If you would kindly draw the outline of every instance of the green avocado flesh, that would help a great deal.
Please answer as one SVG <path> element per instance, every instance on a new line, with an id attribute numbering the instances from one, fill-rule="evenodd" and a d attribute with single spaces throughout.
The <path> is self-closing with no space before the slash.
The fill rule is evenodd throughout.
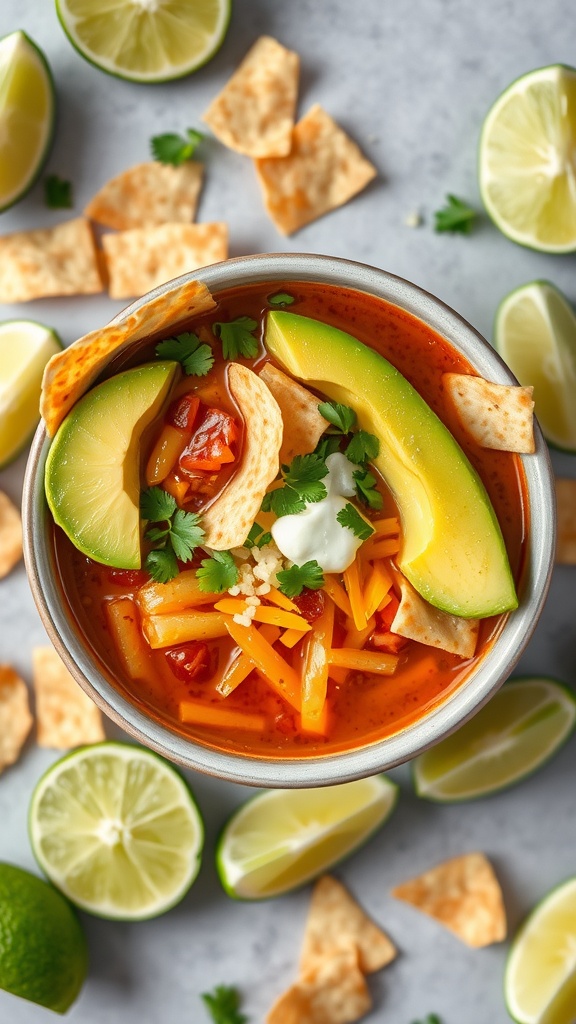
<path id="1" fill-rule="evenodd" d="M 380 454 L 373 462 L 393 494 L 402 519 L 403 546 L 399 556 L 399 568 L 416 589 L 430 604 L 457 616 L 482 618 L 514 609 L 518 603 L 508 558 L 498 522 L 484 485 L 450 432 L 406 379 L 386 359 L 347 333 L 316 320 L 282 311 L 268 313 L 265 340 L 266 349 L 289 373 L 307 382 L 327 396 L 354 409 L 360 427 L 380 438 Z"/>
<path id="2" fill-rule="evenodd" d="M 160 412 L 173 384 L 178 367 L 176 362 L 157 362 L 143 365 L 117 374 L 91 390 L 79 400 L 58 429 L 49 451 L 45 474 L 45 491 L 53 518 L 79 550 L 101 563 L 123 569 L 136 569 L 141 567 L 139 495 L 140 489 L 140 441 L 143 431 Z"/>

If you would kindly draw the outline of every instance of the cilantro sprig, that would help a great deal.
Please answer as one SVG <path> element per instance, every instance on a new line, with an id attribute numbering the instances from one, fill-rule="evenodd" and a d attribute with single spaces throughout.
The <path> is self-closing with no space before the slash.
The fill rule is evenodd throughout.
<path id="1" fill-rule="evenodd" d="M 210 558 L 202 560 L 201 566 L 196 573 L 199 584 L 200 590 L 213 593 L 222 593 L 237 583 L 239 578 L 239 570 L 230 551 L 214 551 Z"/>
<path id="2" fill-rule="evenodd" d="M 349 529 L 358 537 L 363 541 L 367 540 L 375 531 L 351 503 L 347 503 L 337 514 L 337 521 L 344 527 Z"/>
<path id="3" fill-rule="evenodd" d="M 204 137 L 202 133 L 189 127 L 184 136 L 174 133 L 167 133 L 152 137 L 150 142 L 153 158 L 161 163 L 175 166 L 179 166 L 193 157 L 197 147 Z"/>
<path id="4" fill-rule="evenodd" d="M 446 196 L 446 205 L 434 213 L 435 221 L 434 230 L 439 233 L 445 232 L 469 234 L 471 230 L 473 222 L 477 216 L 477 212 L 472 208 L 468 204 L 452 194 Z"/>
<path id="5" fill-rule="evenodd" d="M 362 469 L 353 473 L 357 493 L 360 500 L 373 510 L 380 510 L 383 505 L 383 498 L 380 492 L 376 488 L 376 478 L 368 470 Z"/>
<path id="6" fill-rule="evenodd" d="M 156 355 L 160 358 L 180 362 L 186 375 L 205 376 L 211 369 L 214 363 L 214 356 L 211 348 L 207 343 L 202 343 L 194 333 L 186 332 L 173 337 L 165 339 L 157 344 L 155 348 Z"/>
<path id="7" fill-rule="evenodd" d="M 223 357 L 227 359 L 236 359 L 240 356 L 247 358 L 254 358 L 258 353 L 259 342 L 253 333 L 258 327 L 258 322 L 247 316 L 240 316 L 234 320 L 226 322 L 217 322 L 213 324 L 213 332 L 221 341 Z"/>
<path id="8" fill-rule="evenodd" d="M 285 292 L 279 292 L 268 298 L 268 304 L 272 306 L 289 306 L 295 302 L 295 297 Z"/>
<path id="9" fill-rule="evenodd" d="M 62 179 L 57 174 L 50 174 L 44 180 L 44 196 L 46 207 L 53 209 L 69 209 L 73 207 L 73 199 L 72 184 L 70 181 Z"/>
<path id="10" fill-rule="evenodd" d="M 345 451 L 346 456 L 352 463 L 361 464 L 374 459 L 378 456 L 380 448 L 380 443 L 378 437 L 363 430 L 359 430 L 354 434 Z"/>
<path id="11" fill-rule="evenodd" d="M 146 557 L 145 566 L 154 582 L 165 583 L 179 574 L 178 561 L 187 562 L 191 560 L 195 549 L 202 542 L 204 535 L 199 515 L 179 509 L 173 496 L 160 487 L 156 486 L 147 489 L 140 496 L 140 510 L 143 518 L 149 523 L 158 524 L 150 526 L 144 535 L 155 546 Z"/>
<path id="12" fill-rule="evenodd" d="M 314 453 L 296 456 L 289 465 L 282 468 L 284 486 L 271 491 L 266 495 L 262 504 L 262 511 L 271 511 L 278 517 L 290 514 L 297 514 L 305 510 L 306 502 L 315 503 L 326 497 L 327 493 L 326 486 L 321 482 L 328 472 L 325 460 L 321 455 Z"/>
<path id="13" fill-rule="evenodd" d="M 244 542 L 243 547 L 250 549 L 254 547 L 261 548 L 272 541 L 272 535 L 256 522 L 254 522 L 245 541 Z"/>
<path id="14" fill-rule="evenodd" d="M 423 1021 L 415 1021 L 411 1024 L 443 1024 L 440 1018 L 437 1014 L 433 1013 L 427 1015 Z"/>
<path id="15" fill-rule="evenodd" d="M 239 1012 L 240 1002 L 240 995 L 236 989 L 230 986 L 219 985 L 214 988 L 213 993 L 203 993 L 201 997 L 209 1011 L 214 1024 L 248 1024 L 248 1017 Z"/>
<path id="16" fill-rule="evenodd" d="M 316 590 L 323 587 L 325 582 L 322 568 L 316 560 L 309 560 L 300 566 L 294 565 L 287 569 L 281 570 L 276 574 L 280 591 L 290 598 L 299 596 L 304 588 Z"/>
<path id="17" fill-rule="evenodd" d="M 352 429 L 356 422 L 356 414 L 353 409 L 337 402 L 323 402 L 318 405 L 318 410 L 323 417 L 339 432 L 343 434 L 348 434 Z"/>

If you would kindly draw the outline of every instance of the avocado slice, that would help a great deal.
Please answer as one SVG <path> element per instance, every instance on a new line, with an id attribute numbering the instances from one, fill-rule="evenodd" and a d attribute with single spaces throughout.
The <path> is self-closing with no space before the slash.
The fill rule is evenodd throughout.
<path id="1" fill-rule="evenodd" d="M 143 431 L 159 413 L 170 391 L 179 367 L 178 363 L 169 361 L 145 364 L 117 374 L 86 393 L 74 406 L 59 428 L 49 450 L 45 472 L 45 491 L 53 518 L 79 550 L 97 561 L 117 568 L 136 569 L 141 567 L 139 494 L 140 490 L 140 441 Z"/>
<path id="2" fill-rule="evenodd" d="M 453 615 L 482 618 L 514 609 L 518 601 L 500 526 L 482 481 L 447 428 L 398 370 L 378 353 L 345 332 L 314 319 L 283 311 L 268 312 L 265 336 L 266 350 L 292 375 L 306 381 L 327 396 L 354 409 L 360 427 L 380 438 L 380 455 L 374 461 L 396 500 L 403 526 L 403 546 L 399 556 L 400 569 L 415 588 L 431 604 Z"/>

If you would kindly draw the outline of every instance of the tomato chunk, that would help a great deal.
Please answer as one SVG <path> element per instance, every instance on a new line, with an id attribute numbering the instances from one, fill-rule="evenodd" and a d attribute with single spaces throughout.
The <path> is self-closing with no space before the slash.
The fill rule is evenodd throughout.
<path id="1" fill-rule="evenodd" d="M 135 570 L 112 569 L 106 573 L 109 582 L 120 586 L 129 588 L 133 587 L 138 588 L 149 582 L 149 576 L 144 570 Z"/>
<path id="2" fill-rule="evenodd" d="M 325 601 L 324 593 L 321 589 L 315 590 L 304 588 L 300 595 L 290 598 L 298 607 L 301 614 L 306 621 L 311 623 L 320 617 L 324 609 Z"/>
<path id="3" fill-rule="evenodd" d="M 184 430 L 191 430 L 196 420 L 200 404 L 200 400 L 194 393 L 190 392 L 183 395 L 173 401 L 169 407 L 166 418 L 167 422 L 174 427 Z"/>
<path id="4" fill-rule="evenodd" d="M 183 682 L 192 682 L 206 677 L 210 671 L 210 655 L 208 647 L 205 643 L 199 641 L 184 644 L 165 651 L 165 656 L 174 675 Z"/>
<path id="5" fill-rule="evenodd" d="M 200 470 L 212 472 L 217 472 L 223 465 L 234 461 L 235 457 L 230 445 L 237 441 L 239 436 L 239 430 L 235 420 L 230 414 L 215 408 L 208 408 L 203 418 L 188 444 L 181 454 L 179 464 L 181 469 L 186 472 Z"/>

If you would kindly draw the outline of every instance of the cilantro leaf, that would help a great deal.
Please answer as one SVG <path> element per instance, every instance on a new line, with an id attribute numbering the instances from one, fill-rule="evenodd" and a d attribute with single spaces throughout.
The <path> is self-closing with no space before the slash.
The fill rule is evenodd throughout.
<path id="1" fill-rule="evenodd" d="M 297 514 L 305 511 L 306 505 L 304 498 L 299 495 L 295 490 L 289 487 L 283 487 L 270 492 L 270 500 L 269 509 L 279 518 L 286 515 L 293 514 Z"/>
<path id="2" fill-rule="evenodd" d="M 361 500 L 371 508 L 378 510 L 382 508 L 383 502 L 382 496 L 375 486 L 377 481 L 375 477 L 369 472 L 363 470 L 359 470 L 353 473 L 353 477 L 356 482 L 356 490 Z"/>
<path id="3" fill-rule="evenodd" d="M 439 233 L 446 232 L 469 234 L 474 220 L 478 213 L 465 202 L 450 194 L 446 196 L 447 204 L 443 207 L 435 212 L 435 231 Z"/>
<path id="4" fill-rule="evenodd" d="M 164 164 L 179 166 L 192 158 L 198 145 L 204 138 L 203 134 L 194 129 L 188 128 L 184 136 L 174 133 L 167 133 L 156 136 L 151 139 L 151 150 L 154 159 Z"/>
<path id="5" fill-rule="evenodd" d="M 328 456 L 340 450 L 341 439 L 339 435 L 335 434 L 327 434 L 321 439 L 314 450 L 314 454 L 318 455 L 321 459 L 326 460 Z"/>
<path id="6" fill-rule="evenodd" d="M 413 1024 L 442 1024 L 440 1017 L 436 1014 L 428 1014 L 424 1020 L 425 1021 L 414 1021 Z"/>
<path id="7" fill-rule="evenodd" d="M 295 565 L 285 570 L 281 570 L 276 574 L 280 591 L 290 598 L 300 595 L 304 588 L 313 589 L 321 589 L 324 585 L 324 576 L 320 566 L 316 560 L 309 560 L 301 566 Z"/>
<path id="8" fill-rule="evenodd" d="M 179 574 L 179 570 L 177 562 L 176 556 L 171 548 L 165 547 L 166 548 L 150 551 L 145 560 L 145 567 L 153 580 L 159 583 L 166 583 Z"/>
<path id="9" fill-rule="evenodd" d="M 251 528 L 247 537 L 242 546 L 249 549 L 255 547 L 261 548 L 272 540 L 271 532 L 264 532 L 263 528 L 256 521 Z"/>
<path id="10" fill-rule="evenodd" d="M 169 338 L 158 343 L 155 348 L 156 355 L 161 358 L 180 362 L 187 375 L 205 376 L 213 366 L 214 356 L 211 347 L 207 344 L 202 344 L 196 335 L 188 331 L 175 337 Z"/>
<path id="11" fill-rule="evenodd" d="M 163 540 L 170 532 L 170 526 L 168 525 L 167 527 L 163 528 L 154 527 L 146 531 L 145 537 L 154 543 Z"/>
<path id="12" fill-rule="evenodd" d="M 203 993 L 201 997 L 206 1005 L 215 1024 L 247 1024 L 248 1018 L 243 1014 L 239 1012 L 240 1002 L 240 995 L 235 988 L 229 986 L 217 985 L 212 993 Z"/>
<path id="13" fill-rule="evenodd" d="M 292 461 L 289 468 L 284 474 L 285 484 L 294 490 L 303 499 L 308 502 L 318 502 L 327 496 L 326 486 L 320 482 L 329 473 L 324 459 L 313 453 L 296 456 Z"/>
<path id="14" fill-rule="evenodd" d="M 253 333 L 258 327 L 257 321 L 247 316 L 241 316 L 230 322 L 218 322 L 213 324 L 213 331 L 221 340 L 224 359 L 235 359 L 241 356 L 248 358 L 254 358 L 258 352 L 258 342 Z"/>
<path id="15" fill-rule="evenodd" d="M 221 593 L 237 583 L 239 578 L 239 570 L 230 551 L 214 551 L 211 557 L 202 561 L 201 566 L 195 573 L 201 590 L 206 592 Z"/>
<path id="16" fill-rule="evenodd" d="M 204 531 L 199 524 L 201 519 L 198 514 L 178 509 L 173 517 L 169 538 L 176 557 L 181 561 L 186 562 L 191 560 L 195 548 L 201 544 L 204 538 Z"/>
<path id="17" fill-rule="evenodd" d="M 150 522 L 160 522 L 169 520 L 177 508 L 177 503 L 174 497 L 162 488 L 158 486 L 154 486 L 141 493 L 140 500 L 140 510 L 143 518 Z"/>
<path id="18" fill-rule="evenodd" d="M 44 180 L 44 197 L 46 206 L 53 209 L 68 209 L 73 207 L 72 182 L 60 178 L 55 174 L 47 176 Z"/>
<path id="19" fill-rule="evenodd" d="M 347 503 L 337 514 L 336 518 L 341 525 L 349 529 L 358 537 L 363 541 L 369 538 L 375 531 L 351 503 Z"/>
<path id="20" fill-rule="evenodd" d="M 320 414 L 342 433 L 346 434 L 350 432 L 356 421 L 356 415 L 354 410 L 342 404 L 335 402 L 323 402 L 318 405 L 318 410 Z"/>
<path id="21" fill-rule="evenodd" d="M 268 298 L 268 304 L 274 306 L 288 306 L 294 303 L 295 297 L 285 292 L 280 292 Z"/>
<path id="22" fill-rule="evenodd" d="M 354 434 L 345 451 L 346 456 L 352 463 L 361 464 L 372 460 L 378 456 L 380 447 L 379 439 L 374 435 L 360 429 L 358 432 Z"/>

